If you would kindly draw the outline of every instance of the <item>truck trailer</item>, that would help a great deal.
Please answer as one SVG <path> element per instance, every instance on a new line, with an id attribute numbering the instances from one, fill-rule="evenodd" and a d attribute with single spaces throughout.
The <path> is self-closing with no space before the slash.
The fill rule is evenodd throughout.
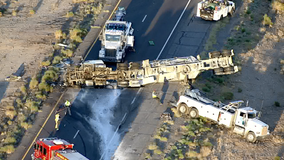
<path id="1" fill-rule="evenodd" d="M 241 135 L 245 138 L 250 142 L 254 142 L 259 139 L 263 138 L 270 134 L 268 130 L 269 126 L 263 122 L 259 120 L 260 114 L 261 113 L 250 107 L 241 107 L 244 101 L 233 101 L 226 105 L 220 102 L 216 102 L 209 99 L 205 97 L 200 94 L 199 90 L 195 89 L 191 90 L 186 88 L 184 95 L 180 96 L 178 101 L 176 105 L 178 111 L 181 115 L 188 116 L 191 118 L 196 118 L 200 116 L 205 117 L 211 120 L 216 122 L 220 125 L 222 125 L 228 128 L 232 128 L 234 132 Z"/>

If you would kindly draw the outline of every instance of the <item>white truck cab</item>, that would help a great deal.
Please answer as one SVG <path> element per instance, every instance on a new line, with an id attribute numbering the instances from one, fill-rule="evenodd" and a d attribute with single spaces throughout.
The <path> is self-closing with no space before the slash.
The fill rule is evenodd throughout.
<path id="1" fill-rule="evenodd" d="M 231 1 L 225 0 L 204 0 L 200 2 L 199 1 L 197 8 L 197 12 L 196 16 L 199 17 L 200 17 L 205 20 L 217 21 L 229 15 L 229 14 L 232 16 L 235 10 L 235 3 Z"/>
<path id="2" fill-rule="evenodd" d="M 269 135 L 269 129 L 268 131 L 269 126 L 263 122 L 259 120 L 260 114 L 261 113 L 250 107 L 244 107 L 240 108 L 244 101 L 235 101 L 231 102 L 227 105 L 220 102 L 216 102 L 202 96 L 198 90 L 193 90 L 187 89 L 184 95 L 180 96 L 179 100 L 176 105 L 179 113 L 183 115 L 188 115 L 192 118 L 196 118 L 199 116 L 205 117 L 217 122 L 218 124 L 223 125 L 228 128 L 232 128 L 235 133 L 242 135 L 250 142 L 254 142 L 258 139 Z"/>
<path id="3" fill-rule="evenodd" d="M 99 58 L 104 61 L 109 62 L 123 62 L 126 55 L 126 53 L 129 49 L 134 47 L 134 38 L 133 34 L 134 30 L 132 27 L 132 23 L 130 22 L 123 21 L 124 16 L 126 13 L 125 9 L 122 7 L 120 7 L 117 12 L 114 19 L 112 20 L 108 20 L 105 25 L 103 29 L 102 34 L 100 37 L 101 43 L 101 49 L 99 52 Z"/>

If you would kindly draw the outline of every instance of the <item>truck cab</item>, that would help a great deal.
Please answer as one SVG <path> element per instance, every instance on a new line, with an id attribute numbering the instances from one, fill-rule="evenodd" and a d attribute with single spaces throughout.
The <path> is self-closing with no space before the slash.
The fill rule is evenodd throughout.
<path id="1" fill-rule="evenodd" d="M 88 159 L 78 152 L 73 149 L 73 145 L 62 139 L 54 138 L 41 138 L 34 143 L 34 152 L 31 156 L 32 160 L 78 160 L 88 160 Z"/>
<path id="2" fill-rule="evenodd" d="M 205 20 L 217 21 L 225 17 L 229 14 L 232 16 L 235 10 L 235 3 L 231 1 L 225 0 L 206 0 L 199 2 L 197 8 L 197 12 L 196 16 L 199 17 L 200 17 Z"/>
<path id="3" fill-rule="evenodd" d="M 99 52 L 99 58 L 104 61 L 109 62 L 123 62 L 127 52 L 130 47 L 131 49 L 134 45 L 134 38 L 133 34 L 134 30 L 132 27 L 132 23 L 130 22 L 123 21 L 123 18 L 126 13 L 124 8 L 119 8 L 114 19 L 112 20 L 108 20 L 105 25 L 103 29 L 102 34 L 100 37 L 101 43 L 101 49 Z"/>

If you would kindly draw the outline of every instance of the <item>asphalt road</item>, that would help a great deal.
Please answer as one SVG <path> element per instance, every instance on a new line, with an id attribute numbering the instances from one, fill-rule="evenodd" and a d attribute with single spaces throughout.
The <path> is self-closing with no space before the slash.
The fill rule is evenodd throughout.
<path id="1" fill-rule="evenodd" d="M 149 89 L 134 89 L 113 90 L 107 89 L 82 89 L 72 104 L 71 112 L 71 116 L 67 115 L 62 120 L 59 131 L 54 132 L 54 115 L 49 119 L 44 129 L 45 134 L 41 133 L 38 138 L 42 138 L 48 136 L 61 138 L 75 144 L 75 149 L 88 158 L 92 160 L 104 159 L 109 160 L 121 141 L 125 132 L 131 124 L 138 112 L 140 106 L 143 101 L 143 95 L 150 95 Z M 173 0 L 126 0 L 121 2 L 120 6 L 127 7 L 127 14 L 125 19 L 133 23 L 135 39 L 135 52 L 126 55 L 126 61 L 140 61 L 146 59 L 154 60 L 161 57 L 166 58 L 173 57 L 173 54 L 168 54 L 171 50 L 171 43 L 174 44 L 179 35 L 179 31 L 188 23 L 195 11 L 198 0 L 181 0 L 177 1 Z M 86 60 L 98 59 L 98 54 L 101 42 L 97 41 L 91 50 Z M 154 41 L 155 45 L 151 47 L 147 41 Z M 31 148 L 28 155 L 33 152 Z M 190 5 L 185 9 L 186 4 Z M 24 159 L 31 159 L 28 156 Z M 182 17 L 180 15 L 184 13 Z"/>

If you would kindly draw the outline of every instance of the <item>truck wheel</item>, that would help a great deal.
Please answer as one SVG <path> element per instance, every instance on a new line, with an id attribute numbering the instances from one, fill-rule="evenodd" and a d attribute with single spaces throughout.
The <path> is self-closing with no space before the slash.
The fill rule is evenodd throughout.
<path id="1" fill-rule="evenodd" d="M 249 132 L 246 137 L 247 141 L 254 143 L 256 140 L 256 136 L 253 132 Z"/>
<path id="2" fill-rule="evenodd" d="M 129 82 L 127 81 L 120 81 L 119 83 L 118 81 L 118 86 L 119 86 L 123 88 L 127 88 L 129 86 Z"/>
<path id="3" fill-rule="evenodd" d="M 223 69 L 225 70 L 223 71 L 228 72 L 234 72 L 234 67 L 228 67 Z"/>
<path id="4" fill-rule="evenodd" d="M 214 73 L 217 74 L 222 73 L 224 71 L 223 68 L 216 68 L 215 70 L 214 68 Z"/>
<path id="5" fill-rule="evenodd" d="M 224 56 L 230 56 L 231 54 L 232 53 L 228 50 L 223 50 L 222 52 L 222 56 L 226 57 Z"/>
<path id="6" fill-rule="evenodd" d="M 183 115 L 183 116 L 188 114 L 189 109 L 187 105 L 185 104 L 180 104 L 177 109 L 179 114 Z"/>
<path id="7" fill-rule="evenodd" d="M 220 52 L 218 51 L 214 51 L 212 52 L 211 53 L 211 58 L 216 58 L 220 56 Z"/>
<path id="8" fill-rule="evenodd" d="M 190 119 L 191 118 L 197 118 L 199 116 L 198 111 L 196 108 L 192 108 L 189 112 Z"/>

